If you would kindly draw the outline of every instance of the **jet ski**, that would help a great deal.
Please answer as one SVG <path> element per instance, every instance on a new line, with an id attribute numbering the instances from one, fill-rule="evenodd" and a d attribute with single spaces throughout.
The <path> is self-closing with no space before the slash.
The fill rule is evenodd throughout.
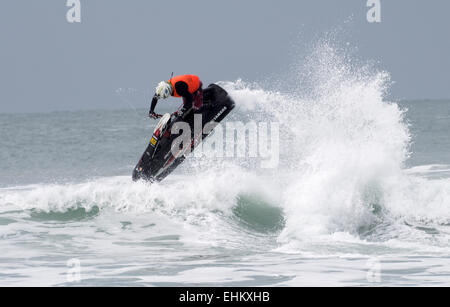
<path id="1" fill-rule="evenodd" d="M 210 123 L 215 125 L 223 120 L 235 107 L 235 103 L 225 90 L 216 84 L 212 84 L 203 90 L 203 106 L 198 110 L 191 109 L 181 114 L 176 113 L 172 114 L 166 113 L 160 119 L 154 130 L 148 146 L 133 171 L 132 177 L 134 181 L 143 180 L 153 182 L 162 180 L 172 172 L 185 160 L 188 153 L 194 150 L 196 146 L 212 132 L 212 130 L 205 134 L 203 128 Z M 172 147 L 172 142 L 181 136 L 172 132 L 172 128 L 174 124 L 180 122 L 184 122 L 188 124 L 191 130 L 190 146 L 178 146 L 174 145 L 175 151 Z M 197 114 L 201 114 L 202 124 L 202 131 L 196 133 L 194 125 L 194 118 L 198 118 Z"/>

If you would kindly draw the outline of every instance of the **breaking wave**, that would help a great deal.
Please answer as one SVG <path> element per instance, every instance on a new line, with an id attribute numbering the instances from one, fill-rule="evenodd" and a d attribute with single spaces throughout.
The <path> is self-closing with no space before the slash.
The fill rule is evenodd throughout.
<path id="1" fill-rule="evenodd" d="M 301 251 L 318 242 L 387 242 L 394 245 L 400 242 L 414 243 L 418 241 L 427 246 L 444 247 L 448 245 L 448 227 L 450 223 L 450 178 L 429 179 L 403 167 L 409 156 L 410 134 L 404 116 L 405 112 L 395 103 L 384 98 L 390 82 L 388 73 L 376 70 L 373 66 L 359 64 L 329 42 L 321 41 L 295 76 L 299 84 L 310 84 L 277 91 L 269 91 L 255 84 L 249 84 L 241 80 L 221 83 L 238 103 L 231 119 L 249 119 L 263 121 L 277 121 L 280 126 L 280 164 L 277 169 L 264 170 L 250 167 L 238 160 L 193 159 L 181 167 L 181 171 L 158 184 L 132 183 L 130 177 L 112 177 L 76 184 L 46 185 L 0 190 L 1 211 L 20 209 L 44 214 L 44 218 L 63 219 L 59 215 L 45 216 L 57 212 L 68 212 L 69 216 L 91 218 L 105 210 L 123 212 L 152 213 L 171 217 L 183 223 L 200 227 L 199 231 L 224 237 L 228 231 L 234 235 L 249 229 L 250 233 L 269 234 L 275 238 L 278 247 L 287 250 Z M 231 222 L 238 220 L 238 228 Z"/>

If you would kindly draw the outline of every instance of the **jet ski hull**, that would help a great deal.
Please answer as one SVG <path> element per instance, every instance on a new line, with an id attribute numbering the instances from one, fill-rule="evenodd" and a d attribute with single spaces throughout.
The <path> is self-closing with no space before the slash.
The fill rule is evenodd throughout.
<path id="1" fill-rule="evenodd" d="M 195 149 L 199 142 L 208 136 L 202 133 L 199 135 L 195 135 L 194 120 L 196 114 L 202 114 L 202 129 L 209 123 L 219 123 L 230 113 L 235 106 L 235 103 L 225 90 L 216 84 L 211 84 L 203 91 L 203 102 L 204 106 L 198 111 L 191 110 L 182 115 L 182 117 L 177 117 L 166 114 L 162 117 L 155 129 L 149 144 L 135 168 L 134 168 L 132 177 L 134 181 L 140 180 L 144 180 L 152 182 L 162 180 L 174 170 L 185 160 L 187 153 L 186 148 L 184 150 L 172 150 L 172 142 L 181 135 L 171 133 L 172 126 L 176 123 L 182 121 L 190 125 L 191 133 L 191 150 Z"/>

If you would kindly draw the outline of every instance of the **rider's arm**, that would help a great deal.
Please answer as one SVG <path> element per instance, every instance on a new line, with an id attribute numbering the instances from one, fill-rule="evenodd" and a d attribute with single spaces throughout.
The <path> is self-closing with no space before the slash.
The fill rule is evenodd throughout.
<path id="1" fill-rule="evenodd" d="M 158 98 L 156 94 L 153 97 L 150 110 L 149 114 L 150 114 L 154 113 L 155 108 L 158 101 Z"/>

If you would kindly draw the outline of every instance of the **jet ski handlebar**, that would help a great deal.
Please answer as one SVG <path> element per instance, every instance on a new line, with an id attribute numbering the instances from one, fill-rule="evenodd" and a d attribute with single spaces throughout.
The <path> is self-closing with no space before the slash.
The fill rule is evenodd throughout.
<path id="1" fill-rule="evenodd" d="M 149 118 L 158 119 L 164 116 L 161 114 L 154 113 L 150 113 L 148 116 Z M 174 117 L 179 116 L 183 113 L 179 111 L 176 111 L 171 114 L 171 117 L 176 116 Z"/>
<path id="2" fill-rule="evenodd" d="M 155 113 L 150 113 L 148 116 L 149 118 L 158 119 L 162 117 L 163 115 Z"/>

